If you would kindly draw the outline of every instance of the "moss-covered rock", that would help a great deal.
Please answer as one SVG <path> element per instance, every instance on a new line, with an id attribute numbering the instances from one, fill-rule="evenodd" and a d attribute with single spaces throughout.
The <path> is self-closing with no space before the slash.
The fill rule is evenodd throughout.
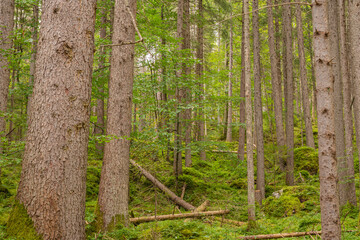
<path id="1" fill-rule="evenodd" d="M 294 155 L 295 169 L 298 171 L 305 170 L 312 174 L 317 174 L 318 172 L 319 167 L 318 160 L 318 151 L 310 147 L 304 146 L 306 147 L 302 147 L 294 149 Z"/>
<path id="2" fill-rule="evenodd" d="M 12 237 L 16 237 L 16 239 L 27 240 L 38 240 L 42 239 L 41 235 L 38 234 L 34 227 L 33 220 L 29 217 L 27 212 L 23 204 L 16 200 L 11 213 L 7 225 L 7 232 L 8 236 Z"/>
<path id="3" fill-rule="evenodd" d="M 290 216 L 298 212 L 302 209 L 302 205 L 298 198 L 288 195 L 282 195 L 282 196 L 278 198 L 273 197 L 273 196 L 269 197 L 265 200 L 263 204 L 264 208 L 263 208 L 265 213 L 269 216 L 278 217 Z"/>

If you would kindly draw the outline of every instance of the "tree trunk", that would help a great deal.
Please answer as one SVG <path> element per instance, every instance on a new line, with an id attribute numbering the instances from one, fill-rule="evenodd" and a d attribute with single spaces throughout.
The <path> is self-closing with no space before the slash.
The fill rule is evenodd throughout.
<path id="1" fill-rule="evenodd" d="M 331 57 L 333 60 L 331 63 L 333 70 L 334 84 L 335 124 L 336 157 L 338 162 L 339 186 L 340 206 L 346 205 L 347 200 L 347 185 L 346 181 L 348 169 L 345 154 L 345 141 L 344 132 L 343 109 L 342 80 L 341 79 L 340 57 L 339 40 L 338 32 L 339 26 L 338 19 L 338 1 L 336 0 L 329 1 L 328 7 L 329 11 L 328 19 L 330 31 Z"/>
<path id="2" fill-rule="evenodd" d="M 203 12 L 203 4 L 202 0 L 198 0 L 197 2 L 198 6 L 198 15 L 199 19 L 197 27 L 197 44 L 196 56 L 199 62 L 199 63 L 196 64 L 196 73 L 199 79 L 199 86 L 200 90 L 199 103 L 200 101 L 199 110 L 199 140 L 202 144 L 204 142 L 205 132 L 205 124 L 204 109 L 203 111 L 204 105 L 204 85 L 202 75 L 203 77 L 203 66 L 204 50 L 203 23 L 204 19 Z M 202 145 L 200 152 L 200 159 L 202 160 L 206 160 L 206 153 L 204 148 Z"/>
<path id="3" fill-rule="evenodd" d="M 239 127 L 239 134 L 238 155 L 237 153 L 239 161 L 244 161 L 245 149 L 245 129 L 243 125 L 245 124 L 245 58 L 244 51 L 245 53 L 244 46 L 244 17 L 242 20 L 242 33 L 241 54 L 241 72 L 240 99 L 240 114 L 239 121 L 241 125 Z M 244 11 L 244 7 L 242 11 L 243 13 Z"/>
<path id="4" fill-rule="evenodd" d="M 244 17 L 244 42 L 245 78 L 245 90 L 246 112 L 246 134 L 247 164 L 247 168 L 248 190 L 248 217 L 249 225 L 252 226 L 255 220 L 255 200 L 254 177 L 253 147 L 252 124 L 252 115 L 251 92 L 251 80 L 250 45 L 250 26 L 249 15 L 245 13 Z M 244 12 L 246 13 L 249 12 L 249 0 L 244 0 Z"/>
<path id="5" fill-rule="evenodd" d="M 129 138 L 131 131 L 132 95 L 134 72 L 134 44 L 128 44 L 130 45 L 116 46 L 112 48 L 109 88 L 109 94 L 107 120 L 107 127 L 106 131 L 108 135 L 115 136 L 115 138 L 105 144 L 103 163 L 99 188 L 97 219 L 98 228 L 107 231 L 111 230 L 118 223 L 122 223 L 126 225 L 128 222 L 128 205 L 130 142 Z M 113 44 L 118 44 L 122 42 L 135 42 L 135 28 L 132 19 L 136 13 L 136 1 L 132 0 L 116 0 L 114 14 L 114 30 L 112 38 Z"/>
<path id="6" fill-rule="evenodd" d="M 318 0 L 312 7 L 314 41 L 314 56 L 317 98 L 318 131 L 319 145 L 319 167 L 320 189 L 320 197 L 322 233 L 322 239 L 327 240 L 341 240 L 341 232 L 339 212 L 339 203 L 337 177 L 337 162 L 336 157 L 335 134 L 334 101 L 334 88 L 332 68 L 332 58 L 330 52 L 331 45 L 329 38 L 329 27 L 327 18 L 328 14 L 327 9 L 328 5 L 326 0 Z"/>
<path id="7" fill-rule="evenodd" d="M 7 226 L 8 235 L 16 236 L 20 239 L 36 239 L 40 236 L 44 239 L 85 239 L 85 208 L 87 148 L 89 133 L 90 101 L 93 57 L 94 47 L 94 32 L 96 0 L 89 1 L 67 1 L 60 3 L 52 1 L 43 1 L 40 36 L 36 61 L 34 89 L 29 112 L 27 140 L 23 160 L 21 177 L 15 204 Z M 33 226 L 25 223 L 33 221 Z"/>
<path id="8" fill-rule="evenodd" d="M 268 37 L 269 45 L 270 56 L 271 70 L 271 75 L 272 95 L 274 102 L 274 109 L 275 117 L 277 144 L 279 149 L 280 156 L 279 160 L 281 169 L 285 170 L 285 164 L 282 155 L 282 151 L 285 145 L 285 140 L 283 124 L 282 111 L 281 82 L 278 67 L 279 69 L 277 55 L 275 47 L 275 35 L 273 19 L 273 13 L 271 5 L 272 5 L 272 0 L 267 0 L 267 6 L 268 4 L 267 13 L 268 31 L 269 39 Z"/>
<path id="9" fill-rule="evenodd" d="M 296 19 L 297 21 L 296 28 L 297 26 L 298 44 L 299 59 L 300 67 L 300 77 L 302 97 L 302 102 L 304 118 L 306 135 L 306 144 L 310 147 L 315 148 L 312 126 L 310 107 L 308 92 L 307 76 L 306 63 L 306 59 L 304 46 L 303 31 L 302 19 L 301 12 L 301 7 L 298 3 L 296 6 Z"/>
<path id="10" fill-rule="evenodd" d="M 283 9 L 283 15 L 284 27 L 283 32 L 285 40 L 285 44 L 286 52 L 285 50 L 286 60 L 286 77 L 284 77 L 284 81 L 286 84 L 286 93 L 285 97 L 286 107 L 286 145 L 287 149 L 286 172 L 286 184 L 290 186 L 294 184 L 294 94 L 293 71 L 293 66 L 292 43 L 292 22 L 290 5 L 285 5 Z M 285 0 L 284 3 L 290 3 L 290 0 Z"/>
<path id="11" fill-rule="evenodd" d="M 232 20 L 230 20 L 230 31 L 229 36 L 230 34 L 229 45 L 229 73 L 228 78 L 229 76 L 228 85 L 228 107 L 227 116 L 226 141 L 228 142 L 232 142 L 232 113 L 233 115 L 232 106 L 232 79 L 233 75 L 232 71 L 233 67 L 233 29 Z M 232 16 L 232 14 L 229 15 Z"/>
<path id="12" fill-rule="evenodd" d="M 353 125 L 351 103 L 351 83 L 349 75 L 348 62 L 348 52 L 346 28 L 345 0 L 339 0 L 339 27 L 340 49 L 340 59 L 341 75 L 343 90 L 344 123 L 345 135 L 345 150 L 347 166 L 348 170 L 347 175 L 347 199 L 351 204 L 355 206 L 357 205 L 356 198 L 356 193 L 354 171 L 353 146 Z"/>
<path id="13" fill-rule="evenodd" d="M 263 126 L 262 103 L 261 77 L 261 73 L 260 50 L 261 46 L 260 45 L 259 20 L 259 16 L 257 11 L 253 13 L 253 35 L 254 67 L 254 88 L 255 120 L 256 137 L 257 163 L 257 180 L 256 189 L 260 191 L 261 200 L 265 198 L 265 178 L 264 155 L 264 145 Z M 253 5 L 253 9 L 258 9 L 258 0 L 254 0 Z"/>
<path id="14" fill-rule="evenodd" d="M 101 83 L 101 84 L 98 90 L 101 96 L 97 99 L 96 112 L 97 120 L 96 124 L 94 128 L 94 135 L 97 136 L 105 134 L 104 127 L 105 129 L 104 118 L 104 87 L 105 83 Z M 102 13 L 101 19 L 100 38 L 104 40 L 106 39 L 106 29 L 107 15 L 107 11 L 104 7 L 102 10 L 101 8 L 101 15 Z M 106 53 L 104 48 L 101 48 L 100 51 L 99 70 L 100 69 L 104 68 L 105 62 L 105 58 Z M 104 144 L 102 143 L 96 142 L 96 149 L 101 156 L 104 151 Z M 106 2 L 103 0 L 104 4 Z"/>
<path id="15" fill-rule="evenodd" d="M 12 42 L 10 37 L 13 29 L 14 23 L 14 0 L 2 0 L 0 3 L 0 49 L 6 53 L 0 55 L 0 137 L 5 136 L 6 124 L 6 119 L 1 115 L 7 112 L 7 104 L 9 88 L 10 80 L 10 75 L 9 62 L 8 58 L 6 54 L 10 54 L 10 50 L 12 45 Z M 0 155 L 2 152 L 2 144 L 0 144 Z"/>

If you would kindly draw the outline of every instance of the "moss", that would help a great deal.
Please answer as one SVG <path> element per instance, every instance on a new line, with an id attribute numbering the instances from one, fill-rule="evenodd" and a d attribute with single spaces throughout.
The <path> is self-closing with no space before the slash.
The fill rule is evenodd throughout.
<path id="1" fill-rule="evenodd" d="M 319 165 L 318 164 L 318 151 L 310 147 L 302 147 L 294 149 L 294 157 L 295 167 L 297 171 L 304 170 L 305 170 L 312 174 L 317 174 L 318 172 Z"/>
<path id="2" fill-rule="evenodd" d="M 293 196 L 286 195 L 282 195 L 281 197 L 277 199 L 271 196 L 265 200 L 263 205 L 264 207 L 264 211 L 267 215 L 277 217 L 289 216 L 294 214 L 298 212 L 302 209 L 302 205 L 298 198 Z"/>
<path id="3" fill-rule="evenodd" d="M 103 228 L 103 214 L 101 210 L 100 209 L 98 202 L 97 203 L 95 207 L 95 220 L 94 220 L 92 225 L 93 225 L 96 232 L 100 232 Z"/>
<path id="4" fill-rule="evenodd" d="M 10 197 L 11 195 L 10 191 L 5 187 L 1 185 L 0 186 L 0 199 L 4 199 Z"/>
<path id="5" fill-rule="evenodd" d="M 97 232 L 103 231 L 110 232 L 116 229 L 121 228 L 122 228 L 127 225 L 128 219 L 126 219 L 124 215 L 120 214 L 117 215 L 113 217 L 111 221 L 106 228 L 105 230 L 104 227 L 104 223 L 103 212 L 101 211 L 99 206 L 97 202 L 95 209 L 95 219 L 93 223 L 93 227 L 96 231 Z"/>
<path id="6" fill-rule="evenodd" d="M 34 227 L 33 220 L 29 217 L 27 212 L 23 204 L 16 200 L 11 213 L 7 225 L 7 234 L 12 237 L 16 237 L 17 239 L 32 240 L 38 240 L 42 239 L 41 235 L 38 234 Z"/>

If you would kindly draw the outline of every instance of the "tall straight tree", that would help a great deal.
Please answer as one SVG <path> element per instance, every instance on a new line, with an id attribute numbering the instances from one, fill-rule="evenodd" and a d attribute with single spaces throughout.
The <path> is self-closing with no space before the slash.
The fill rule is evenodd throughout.
<path id="1" fill-rule="evenodd" d="M 302 102 L 305 126 L 306 136 L 306 145 L 310 147 L 315 148 L 315 146 L 312 127 L 312 123 L 310 109 L 310 105 L 308 93 L 307 73 L 306 66 L 306 60 L 304 44 L 303 31 L 302 19 L 301 12 L 301 7 L 298 3 L 296 6 L 296 20 L 297 24 L 296 25 L 297 29 L 298 41 L 298 48 L 300 68 L 300 81 L 302 93 Z"/>
<path id="2" fill-rule="evenodd" d="M 341 76 L 340 56 L 339 39 L 339 21 L 338 4 L 338 0 L 329 1 L 328 9 L 329 9 L 328 21 L 330 30 L 329 34 L 330 38 L 331 50 L 331 56 L 333 60 L 331 65 L 333 69 L 334 91 L 334 96 L 336 100 L 334 103 L 335 109 L 335 127 L 336 155 L 338 163 L 339 185 L 340 205 L 342 206 L 346 204 L 347 200 L 347 174 L 348 172 L 347 167 L 347 163 L 345 155 L 345 140 L 344 131 L 343 108 L 342 81 Z"/>
<path id="3" fill-rule="evenodd" d="M 339 28 L 340 50 L 340 57 L 341 75 L 343 90 L 343 101 L 344 123 L 345 145 L 346 149 L 345 150 L 347 166 L 347 198 L 346 198 L 351 204 L 355 206 L 357 205 L 356 198 L 356 192 L 354 174 L 353 142 L 353 126 L 351 102 L 351 80 L 349 75 L 348 50 L 348 40 L 347 31 L 346 27 L 347 27 L 345 7 L 345 0 L 339 0 Z"/>
<path id="4" fill-rule="evenodd" d="M 292 22 L 290 5 L 286 4 L 288 5 L 284 5 L 283 12 L 283 25 L 284 27 L 283 31 L 285 42 L 285 53 L 286 57 L 284 63 L 284 76 L 285 92 L 286 114 L 286 144 L 287 150 L 286 173 L 286 185 L 294 185 L 294 94 L 293 71 L 292 34 Z M 290 3 L 290 0 L 284 0 L 284 3 Z"/>
<path id="5" fill-rule="evenodd" d="M 7 112 L 7 102 L 9 89 L 10 79 L 10 73 L 8 55 L 12 44 L 10 36 L 13 29 L 14 23 L 14 0 L 2 0 L 0 3 L 0 50 L 1 48 L 0 57 L 0 138 L 5 133 L 6 127 L 6 123 L 5 118 L 3 114 Z M 2 147 L 0 142 L 0 154 L 2 151 Z"/>
<path id="6" fill-rule="evenodd" d="M 268 31 L 269 39 L 268 37 L 269 45 L 270 57 L 271 71 L 271 75 L 272 95 L 274 102 L 274 107 L 276 130 L 276 136 L 277 144 L 280 149 L 284 148 L 285 144 L 285 140 L 283 123 L 282 110 L 281 84 L 280 74 L 278 70 L 280 67 L 278 63 L 276 50 L 275 45 L 275 37 L 274 22 L 273 13 L 271 5 L 272 5 L 272 0 L 267 0 L 267 15 Z M 282 158 L 282 151 L 280 151 L 280 166 L 283 170 L 285 168 L 285 164 Z"/>
<path id="7" fill-rule="evenodd" d="M 72 1 L 43 1 L 41 21 L 35 72 L 34 89 L 29 111 L 27 139 L 22 165 L 22 171 L 15 204 L 7 226 L 8 233 L 20 239 L 73 239 L 85 239 L 85 209 L 87 149 L 89 132 L 90 102 L 93 57 L 94 47 L 94 33 L 96 0 L 83 1 L 76 0 Z M 29 222 L 34 224 L 23 224 Z"/>
<path id="8" fill-rule="evenodd" d="M 97 226 L 103 230 L 111 230 L 117 223 L 128 224 L 128 205 L 130 146 L 131 121 L 132 101 L 132 95 L 134 75 L 134 47 L 135 35 L 135 24 L 136 4 L 136 0 L 116 0 L 114 12 L 114 31 L 112 37 L 112 41 L 114 45 L 118 44 L 119 46 L 113 46 L 111 58 L 111 65 L 109 87 L 109 94 L 106 131 L 108 135 L 115 136 L 115 138 L 105 144 L 103 164 L 102 169 L 99 188 L 97 220 Z M 129 43 L 125 45 L 121 44 Z"/>
<path id="9" fill-rule="evenodd" d="M 202 0 L 197 0 L 198 13 L 197 36 L 197 43 L 196 56 L 199 62 L 196 65 L 196 73 L 199 79 L 200 96 L 199 99 L 200 103 L 199 114 L 200 121 L 199 119 L 199 141 L 203 143 L 205 135 L 205 130 L 204 111 L 203 109 L 204 105 L 203 100 L 204 102 L 204 85 L 202 77 L 203 76 L 203 72 L 204 44 L 204 39 L 203 35 L 204 35 L 203 23 L 204 19 L 203 10 L 203 4 Z M 202 160 L 206 160 L 206 153 L 203 147 L 200 151 L 200 159 Z"/>
<path id="10" fill-rule="evenodd" d="M 332 60 L 330 52 L 331 45 L 329 38 L 328 9 L 328 0 L 319 0 L 312 6 L 314 45 L 314 57 L 316 80 L 318 125 L 319 157 L 320 198 L 322 234 L 322 239 L 327 240 L 341 240 L 341 232 L 339 210 L 339 203 L 337 177 L 337 165 L 335 139 L 334 97 L 334 88 L 332 68 L 331 64 Z"/>
<path id="11" fill-rule="evenodd" d="M 232 106 L 232 101 L 233 85 L 232 87 L 233 69 L 233 28 L 232 19 L 230 20 L 229 47 L 229 61 L 228 90 L 228 103 L 227 110 L 228 108 L 227 114 L 226 142 L 232 142 L 232 117 L 233 113 Z M 232 13 L 231 12 L 230 17 L 232 17 Z"/>
<path id="12" fill-rule="evenodd" d="M 254 172 L 253 149 L 252 121 L 251 86 L 251 70 L 250 47 L 250 31 L 249 8 L 249 0 L 244 0 L 244 55 L 245 67 L 244 71 L 245 77 L 245 90 L 246 112 L 246 138 L 247 160 L 247 169 L 248 191 L 248 216 L 249 226 L 253 225 L 255 221 L 255 200 L 254 177 Z"/>
<path id="13" fill-rule="evenodd" d="M 265 183 L 264 148 L 263 124 L 262 105 L 261 73 L 260 50 L 261 46 L 259 28 L 259 18 L 258 11 L 253 12 L 253 40 L 254 62 L 254 100 L 255 120 L 256 138 L 257 148 L 256 146 L 257 154 L 257 183 L 256 188 L 260 191 L 262 200 L 265 198 Z M 258 10 L 258 0 L 253 0 L 253 8 Z"/>

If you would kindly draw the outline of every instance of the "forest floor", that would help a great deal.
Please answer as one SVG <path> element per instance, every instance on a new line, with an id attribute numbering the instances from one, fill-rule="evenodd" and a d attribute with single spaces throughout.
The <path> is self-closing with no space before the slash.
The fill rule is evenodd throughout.
<path id="1" fill-rule="evenodd" d="M 246 225 L 236 226 L 225 223 L 222 217 L 206 217 L 199 219 L 157 221 L 124 227 L 118 226 L 113 232 L 105 234 L 94 232 L 93 223 L 102 163 L 94 153 L 90 144 L 87 175 L 86 230 L 88 239 L 230 239 L 238 239 L 242 236 L 249 235 L 314 231 L 321 230 L 317 152 L 307 147 L 298 147 L 295 151 L 295 172 L 296 186 L 289 187 L 284 184 L 285 176 L 274 163 L 276 159 L 276 151 L 270 144 L 265 146 L 266 186 L 266 198 L 263 202 L 262 206 L 256 205 L 256 226 L 250 229 Z M 152 160 L 152 154 L 143 149 L 138 148 L 133 151 L 132 158 L 179 196 L 185 182 L 186 186 L 184 200 L 195 206 L 201 205 L 205 200 L 209 200 L 207 211 L 225 209 L 231 211 L 224 218 L 243 222 L 247 222 L 247 172 L 246 161 L 240 163 L 235 153 L 227 153 L 207 152 L 207 161 L 200 161 L 194 152 L 192 167 L 183 169 L 183 175 L 176 180 L 172 173 L 172 164 L 164 160 Z M 183 209 L 175 206 L 167 196 L 154 186 L 135 168 L 131 166 L 130 179 L 130 217 L 149 216 L 187 212 Z M 11 239 L 6 237 L 6 222 L 11 210 L 20 176 L 21 166 L 14 156 L 12 164 L 3 166 L 1 178 L 3 187 L 7 188 L 10 192 L 0 191 L 0 239 Z M 358 208 L 347 205 L 341 209 L 341 222 L 343 230 L 356 230 L 359 222 L 358 217 L 359 213 Z M 228 144 L 219 142 L 209 148 L 236 151 L 236 142 Z M 357 232 L 343 232 L 343 239 L 360 239 Z M 321 239 L 317 235 L 297 238 L 300 239 Z M 282 195 L 278 198 L 273 197 L 273 193 L 282 189 Z M 356 186 L 359 190 L 359 174 L 356 174 Z M 20 158 L 22 153 L 16 153 Z M 357 162 L 355 170 L 359 168 Z"/>

